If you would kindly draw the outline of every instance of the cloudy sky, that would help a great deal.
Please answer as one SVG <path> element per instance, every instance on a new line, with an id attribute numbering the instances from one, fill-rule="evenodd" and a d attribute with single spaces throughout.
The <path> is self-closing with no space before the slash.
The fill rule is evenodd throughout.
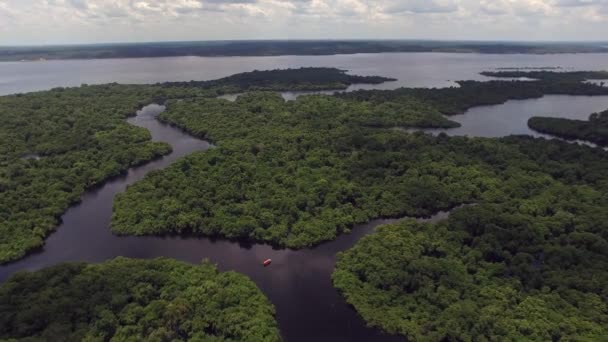
<path id="1" fill-rule="evenodd" d="M 608 0 L 156 0 L 0 0 L 0 45 L 84 43 L 179 40 L 254 39 L 343 39 L 347 38 L 368 39 L 456 39 L 481 40 L 608 40 Z"/>

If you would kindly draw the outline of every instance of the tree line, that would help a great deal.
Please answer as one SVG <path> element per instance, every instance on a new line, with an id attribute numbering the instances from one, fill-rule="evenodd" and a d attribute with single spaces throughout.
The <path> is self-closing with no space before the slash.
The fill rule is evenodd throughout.
<path id="1" fill-rule="evenodd" d="M 60 88 L 49 91 L 0 97 L 0 200 L 0 264 L 21 257 L 28 251 L 41 246 L 46 236 L 57 226 L 59 216 L 72 204 L 78 201 L 84 191 L 126 171 L 130 167 L 140 164 L 169 153 L 171 149 L 169 145 L 150 141 L 150 135 L 147 130 L 130 125 L 124 120 L 143 105 L 152 101 L 155 92 L 144 87 L 110 85 L 66 89 Z"/>
<path id="2" fill-rule="evenodd" d="M 194 98 L 211 98 L 230 91 L 244 91 L 258 88 L 290 90 L 341 87 L 356 82 L 383 82 L 384 78 L 347 75 L 345 71 L 333 68 L 303 68 L 286 70 L 260 71 L 235 75 L 221 80 L 189 83 L 170 83 L 151 85 L 125 85 L 113 84 L 54 89 L 49 91 L 4 96 L 0 97 L 0 218 L 0 264 L 23 257 L 26 252 L 42 246 L 47 235 L 57 226 L 59 217 L 72 204 L 78 201 L 84 191 L 126 171 L 130 167 L 141 164 L 170 152 L 170 145 L 150 141 L 149 131 L 127 124 L 124 120 L 142 106 L 153 102 L 163 103 L 169 99 Z"/>
<path id="3" fill-rule="evenodd" d="M 244 341 L 277 342 L 281 340 L 274 316 L 274 307 L 250 279 L 234 272 L 219 273 L 215 267 L 207 262 L 197 265 L 192 265 L 169 259 L 137 260 L 120 257 L 100 264 L 70 263 L 58 265 L 40 271 L 18 273 L 0 287 L 0 339 L 12 341 L 205 341 L 212 342 Z"/>
<path id="4" fill-rule="evenodd" d="M 160 119 L 217 144 L 216 148 L 184 157 L 166 169 L 152 172 L 115 199 L 112 229 L 119 234 L 190 234 L 260 241 L 297 249 L 333 239 L 356 224 L 376 217 L 426 216 L 464 204 L 476 204 L 457 210 L 448 221 L 435 225 L 421 225 L 410 222 L 383 228 L 340 256 L 333 282 L 370 324 L 413 339 L 498 340 L 502 338 L 539 340 L 596 339 L 606 335 L 607 231 L 608 155 L 597 149 L 522 136 L 493 139 L 396 132 L 391 127 L 449 127 L 457 125 L 441 114 L 454 114 L 472 106 L 552 94 L 605 95 L 608 89 L 572 80 L 542 80 L 530 82 L 462 82 L 459 88 L 362 91 L 336 96 L 306 96 L 286 103 L 277 92 L 251 92 L 232 102 L 216 98 L 217 88 L 179 85 L 129 86 L 111 85 L 66 89 L 0 98 L 0 114 L 7 123 L 0 132 L 2 155 L 2 251 L 8 260 L 39 244 L 56 223 L 56 218 L 84 189 L 136 163 L 167 152 L 167 145 L 150 143 L 145 131 L 128 126 L 123 119 L 137 107 L 154 100 L 170 100 Z M 195 297 L 181 296 L 179 302 L 168 302 L 178 296 L 175 285 L 188 270 L 167 260 L 157 273 L 131 283 L 140 266 L 120 259 L 103 265 L 66 265 L 36 273 L 18 274 L 0 292 L 9 304 L 3 317 L 6 337 L 47 336 L 84 336 L 103 339 L 109 336 L 176 339 L 213 337 L 190 334 L 202 333 L 230 340 L 251 336 L 274 340 L 275 332 L 267 314 L 254 324 L 264 332 L 234 324 L 253 315 L 235 303 L 235 316 L 226 317 L 214 310 L 242 292 L 259 299 L 250 290 L 238 289 L 229 296 Z M 202 311 L 224 319 L 225 326 L 205 317 L 189 324 L 192 305 L 212 305 Z M 49 306 L 47 288 L 55 298 L 83 298 L 102 309 L 91 313 L 71 301 L 60 300 Z M 177 323 L 159 314 L 171 309 L 186 316 Z M 134 299 L 144 308 L 133 313 L 126 309 Z M 85 327 L 79 316 L 101 323 Z M 99 281 L 109 288 L 91 292 Z M 195 275 L 199 292 L 205 279 Z M 42 157 L 38 160 L 22 158 L 33 153 Z M 160 293 L 153 284 L 169 284 Z M 144 271 L 155 267 L 153 262 L 141 266 Z M 32 291 L 19 292 L 31 282 Z M 254 307 L 267 313 L 265 303 Z M 90 296 L 98 292 L 115 298 Z M 109 283 L 95 275 L 104 273 Z M 86 274 L 83 281 L 73 274 Z"/>
<path id="5" fill-rule="evenodd" d="M 539 132 L 553 135 L 567 139 L 575 139 L 589 141 L 604 146 L 608 145 L 608 110 L 598 113 L 594 113 L 590 115 L 589 120 L 578 120 L 561 118 L 543 117 L 533 117 L 529 119 L 528 124 L 529 127 Z"/>

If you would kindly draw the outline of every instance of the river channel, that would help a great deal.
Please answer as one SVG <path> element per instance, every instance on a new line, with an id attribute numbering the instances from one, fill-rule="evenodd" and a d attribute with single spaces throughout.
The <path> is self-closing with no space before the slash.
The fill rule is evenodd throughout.
<path id="1" fill-rule="evenodd" d="M 393 220 L 377 220 L 355 227 L 351 233 L 343 235 L 336 240 L 311 249 L 300 250 L 276 249 L 266 245 L 245 245 L 241 243 L 207 238 L 157 237 L 119 237 L 110 232 L 113 197 L 141 179 L 151 171 L 165 168 L 179 158 L 194 152 L 207 150 L 212 147 L 209 143 L 192 137 L 178 129 L 157 121 L 156 116 L 164 110 L 163 106 L 152 104 L 138 111 L 137 116 L 129 119 L 129 123 L 150 130 L 153 140 L 169 143 L 173 149 L 172 153 L 163 158 L 129 170 L 126 174 L 84 194 L 80 203 L 70 208 L 62 217 L 62 222 L 57 231 L 49 236 L 43 248 L 16 262 L 0 266 L 0 281 L 4 281 L 15 272 L 23 270 L 36 270 L 63 262 L 100 262 L 119 256 L 138 258 L 168 257 L 192 263 L 200 263 L 205 258 L 217 264 L 221 271 L 233 270 L 247 275 L 256 283 L 275 305 L 281 333 L 285 341 L 402 341 L 398 337 L 386 335 L 375 329 L 367 328 L 365 323 L 332 286 L 331 279 L 337 253 L 353 246 L 359 238 L 373 231 L 376 226 L 397 221 Z M 448 217 L 448 213 L 442 212 L 430 218 L 419 221 L 437 221 Z M 262 268 L 262 260 L 272 258 L 272 267 Z"/>

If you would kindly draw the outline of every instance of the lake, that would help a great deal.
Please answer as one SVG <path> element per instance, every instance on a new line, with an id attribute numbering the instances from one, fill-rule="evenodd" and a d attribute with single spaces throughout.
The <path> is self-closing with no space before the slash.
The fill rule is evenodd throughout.
<path id="1" fill-rule="evenodd" d="M 158 122 L 155 118 L 165 107 L 157 105 L 149 105 L 138 112 L 137 116 L 129 119 L 130 123 L 150 130 L 153 140 L 169 142 L 173 148 L 172 153 L 158 160 L 130 169 L 128 173 L 84 194 L 80 203 L 70 208 L 62 217 L 62 222 L 55 233 L 51 234 L 43 248 L 16 262 L 0 266 L 0 282 L 19 270 L 34 270 L 67 261 L 99 262 L 118 256 L 140 258 L 169 257 L 198 264 L 204 257 L 217 264 L 220 270 L 234 270 L 245 274 L 253 280 L 275 305 L 280 328 L 284 341 L 404 341 L 398 337 L 386 335 L 376 329 L 366 328 L 365 323 L 332 286 L 331 277 L 337 253 L 353 246 L 359 238 L 372 232 L 375 227 L 396 220 L 376 220 L 353 228 L 352 232 L 315 248 L 297 251 L 276 249 L 262 244 L 248 244 L 203 238 L 167 237 L 119 237 L 112 234 L 109 227 L 114 196 L 145 176 L 150 171 L 164 168 L 183 156 L 212 148 L 207 142 L 196 139 L 175 128 Z M 431 54 L 421 53 L 333 56 L 238 57 L 220 58 L 180 57 L 176 58 L 32 62 L 0 63 L 0 92 L 5 94 L 61 86 L 112 82 L 141 83 L 216 78 L 243 71 L 284 67 L 321 66 L 345 68 L 356 74 L 397 77 L 399 81 L 371 87 L 388 89 L 403 86 L 451 86 L 454 79 L 487 79 L 477 73 L 490 68 L 507 67 L 536 67 L 559 66 L 566 68 L 590 70 L 608 69 L 607 55 L 509 55 Z M 449 117 L 461 123 L 462 127 L 449 130 L 447 134 L 494 137 L 515 134 L 538 135 L 527 128 L 527 119 L 532 116 L 547 116 L 586 118 L 593 112 L 608 109 L 608 97 L 546 96 L 538 99 L 510 101 L 502 105 L 471 108 L 465 114 Z M 418 220 L 434 222 L 448 217 L 449 213 L 441 212 L 431 218 Z M 272 258 L 272 266 L 263 268 L 262 260 Z M 300 93 L 283 93 L 284 98 L 291 100 Z"/>
<path id="2" fill-rule="evenodd" d="M 314 66 L 319 67 L 335 67 L 348 70 L 353 74 L 366 75 L 377 75 L 395 78 L 399 80 L 378 86 L 370 85 L 354 85 L 350 89 L 367 88 L 393 89 L 400 87 L 442 87 L 453 86 L 455 80 L 486 80 L 491 79 L 478 74 L 482 71 L 499 68 L 534 67 L 560 67 L 564 70 L 608 70 L 608 54 L 510 55 L 444 53 L 382 53 L 380 54 L 365 54 L 322 56 L 231 57 L 181 57 L 129 59 L 77 60 L 29 62 L 0 62 L 0 95 L 14 93 L 48 89 L 60 86 L 78 86 L 84 83 L 93 84 L 117 82 L 122 83 L 152 83 L 170 81 L 210 80 L 246 71 Z"/>
<path id="3" fill-rule="evenodd" d="M 461 127 L 446 129 L 423 129 L 423 131 L 434 134 L 444 132 L 449 135 L 458 136 L 485 137 L 502 137 L 510 135 L 529 135 L 537 137 L 552 138 L 550 135 L 539 133 L 529 128 L 527 124 L 529 118 L 534 116 L 566 118 L 570 119 L 587 120 L 592 113 L 600 112 L 608 109 L 608 96 L 582 96 L 548 95 L 538 99 L 516 100 L 510 100 L 503 104 L 495 105 L 474 107 L 462 114 L 449 116 L 448 119 L 460 123 Z M 409 132 L 421 130 L 409 128 L 404 130 Z"/>

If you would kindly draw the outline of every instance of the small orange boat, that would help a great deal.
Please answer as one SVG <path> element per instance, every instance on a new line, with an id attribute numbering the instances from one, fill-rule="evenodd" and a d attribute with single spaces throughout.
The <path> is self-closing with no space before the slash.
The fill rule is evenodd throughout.
<path id="1" fill-rule="evenodd" d="M 265 267 L 269 266 L 272 262 L 272 260 L 270 259 L 266 259 L 265 261 L 264 259 L 263 266 Z"/>

